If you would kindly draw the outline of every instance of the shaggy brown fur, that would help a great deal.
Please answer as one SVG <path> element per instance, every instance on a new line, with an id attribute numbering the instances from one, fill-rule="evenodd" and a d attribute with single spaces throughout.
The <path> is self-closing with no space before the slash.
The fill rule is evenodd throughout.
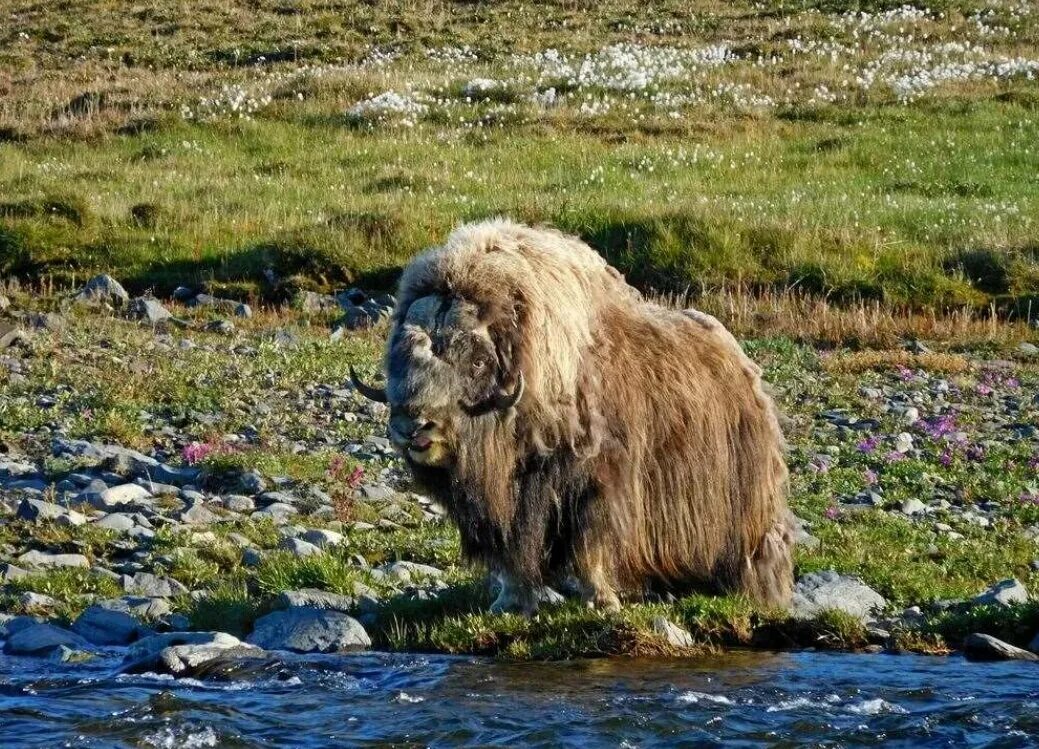
<path id="1" fill-rule="evenodd" d="M 743 593 L 764 604 L 787 604 L 792 585 L 791 534 L 786 522 L 786 468 L 775 406 L 762 387 L 759 370 L 744 354 L 736 341 L 714 318 L 692 310 L 677 312 L 646 302 L 602 258 L 578 239 L 501 220 L 457 228 L 444 245 L 419 256 L 404 272 L 386 360 L 392 432 L 400 446 L 425 423 L 436 442 L 437 460 L 403 449 L 416 478 L 439 497 L 460 529 L 464 554 L 489 565 L 504 578 L 499 607 L 535 608 L 539 588 L 566 573 L 575 574 L 589 603 L 613 608 L 619 592 L 703 589 Z M 521 375 L 524 391 L 514 408 L 471 415 L 457 404 L 478 400 L 493 388 L 514 389 Z M 482 346 L 493 348 L 488 372 Z"/>

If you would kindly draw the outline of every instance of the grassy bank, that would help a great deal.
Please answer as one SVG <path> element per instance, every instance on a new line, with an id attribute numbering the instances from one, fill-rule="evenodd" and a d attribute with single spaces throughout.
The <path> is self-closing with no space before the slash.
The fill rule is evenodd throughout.
<path id="1" fill-rule="evenodd" d="M 144 2 L 128 15 L 113 3 L 95 0 L 77 6 L 96 21 L 75 26 L 34 3 L 15 2 L 3 32 L 4 92 L 0 106 L 0 274 L 63 281 L 114 268 L 137 290 L 203 282 L 239 296 L 285 299 L 301 288 L 390 287 L 403 262 L 461 221 L 499 214 L 555 225 L 584 237 L 641 286 L 681 292 L 728 286 L 799 290 L 833 300 L 874 299 L 887 306 L 987 308 L 993 302 L 1002 314 L 1028 315 L 1039 284 L 1035 215 L 1039 214 L 1037 89 L 1039 16 L 1030 5 L 1007 0 L 944 2 L 909 10 L 879 3 L 664 3 L 648 9 L 625 2 L 475 5 L 467 3 L 208 4 L 186 19 Z"/>
<path id="2" fill-rule="evenodd" d="M 137 570 L 170 577 L 195 593 L 171 597 L 172 611 L 186 615 L 192 627 L 246 634 L 283 591 L 314 588 L 348 597 L 379 648 L 524 657 L 678 653 L 652 626 L 659 616 L 688 629 L 698 650 L 737 646 L 858 648 L 874 645 L 939 653 L 958 646 L 967 632 L 985 631 L 1024 646 L 1039 627 L 1036 605 L 974 606 L 964 603 L 997 581 L 1014 576 L 1035 591 L 1039 507 L 1038 362 L 1022 342 L 1023 328 L 967 326 L 964 337 L 928 342 L 933 352 L 885 347 L 883 329 L 853 349 L 778 336 L 767 318 L 746 313 L 747 351 L 762 364 L 785 414 L 792 476 L 791 507 L 806 523 L 808 537 L 797 548 L 797 573 L 831 570 L 860 577 L 889 602 L 880 622 L 870 629 L 850 616 L 825 611 L 807 621 L 755 608 L 740 598 L 695 596 L 667 602 L 629 603 L 617 616 L 586 610 L 572 602 L 546 609 L 534 620 L 485 613 L 492 596 L 483 571 L 460 564 L 456 531 L 411 492 L 398 461 L 372 448 L 371 437 L 385 434 L 385 415 L 365 404 L 346 385 L 350 363 L 372 372 L 383 340 L 380 329 L 329 338 L 333 314 L 281 309 L 238 320 L 231 334 L 204 331 L 214 312 L 172 306 L 188 327 L 157 331 L 109 313 L 75 307 L 48 319 L 48 330 L 30 312 L 59 309 L 59 302 L 17 293 L 12 306 L 30 341 L 0 358 L 0 444 L 7 459 L 30 467 L 0 478 L 0 484 L 38 476 L 38 496 L 80 509 L 96 520 L 104 515 L 78 502 L 78 485 L 92 476 L 115 482 L 127 465 L 57 454 L 56 436 L 132 447 L 175 465 L 202 467 L 201 500 L 213 517 L 205 522 L 179 520 L 189 494 L 167 486 L 151 510 L 153 537 L 135 539 L 97 525 L 8 519 L 0 527 L 4 558 L 16 561 L 27 550 L 84 554 L 92 569 L 35 570 L 7 582 L 0 597 L 3 611 L 43 613 L 67 622 L 93 600 L 121 595 L 121 584 L 104 570 Z M 231 507 L 253 470 L 272 488 L 295 494 L 300 512 L 284 524 Z M 286 551 L 285 540 L 309 528 L 341 532 L 343 541 L 311 557 Z M 433 565 L 435 577 L 396 578 L 379 571 L 397 559 Z M 833 311 L 815 322 L 820 330 L 848 331 L 847 312 Z M 19 489 L 4 489 L 0 495 L 12 512 L 24 496 Z M 922 319 L 882 318 L 920 332 Z M 53 597 L 44 609 L 27 592 Z M 359 490 L 360 484 L 387 488 L 383 493 Z"/>

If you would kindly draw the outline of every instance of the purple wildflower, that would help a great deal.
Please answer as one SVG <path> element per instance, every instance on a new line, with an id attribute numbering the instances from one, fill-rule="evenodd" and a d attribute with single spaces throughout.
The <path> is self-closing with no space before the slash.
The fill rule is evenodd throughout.
<path id="1" fill-rule="evenodd" d="M 897 450 L 892 450 L 885 456 L 885 460 L 889 463 L 893 463 L 898 462 L 902 460 L 906 457 L 906 454 Z"/>
<path id="2" fill-rule="evenodd" d="M 948 467 L 952 464 L 953 460 L 953 455 L 950 449 L 946 448 L 942 453 L 939 458 L 939 462 L 943 467 Z"/>
<path id="3" fill-rule="evenodd" d="M 213 452 L 215 448 L 214 444 L 208 443 L 193 442 L 184 446 L 182 453 L 182 457 L 187 464 L 195 464 L 201 462 Z"/>
<path id="4" fill-rule="evenodd" d="M 871 436 L 858 443 L 857 448 L 860 452 L 867 453 L 871 453 L 876 449 L 880 442 L 880 436 Z"/>
<path id="5" fill-rule="evenodd" d="M 968 447 L 966 451 L 966 456 L 969 460 L 977 462 L 983 460 L 985 453 L 985 448 L 979 444 L 975 444 Z"/>
<path id="6" fill-rule="evenodd" d="M 879 476 L 876 472 L 871 469 L 865 469 L 864 474 L 864 479 L 867 485 L 872 486 L 877 484 L 879 480 Z"/>
<path id="7" fill-rule="evenodd" d="M 835 505 L 831 505 L 825 510 L 824 514 L 827 519 L 831 520 L 835 520 L 839 517 L 840 513 L 839 509 Z"/>

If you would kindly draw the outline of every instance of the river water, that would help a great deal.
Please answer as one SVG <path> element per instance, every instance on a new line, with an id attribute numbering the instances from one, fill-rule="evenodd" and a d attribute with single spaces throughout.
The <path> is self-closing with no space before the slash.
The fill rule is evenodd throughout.
<path id="1" fill-rule="evenodd" d="M 702 659 L 661 661 L 624 659 L 512 665 L 474 658 L 423 655 L 371 654 L 293 658 L 227 678 L 179 679 L 149 675 L 118 675 L 118 655 L 75 666 L 38 659 L 0 656 L 0 747 L 195 747 L 489 746 L 613 747 L 736 746 L 852 746 L 869 745 L 971 747 L 1035 746 L 1039 735 L 1039 665 L 1028 663 L 969 663 L 959 658 L 802 652 L 777 654 L 740 652 Z"/>

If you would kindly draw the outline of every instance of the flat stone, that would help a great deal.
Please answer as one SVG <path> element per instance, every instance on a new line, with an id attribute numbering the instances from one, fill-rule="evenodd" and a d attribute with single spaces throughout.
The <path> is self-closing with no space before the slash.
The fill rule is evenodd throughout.
<path id="1" fill-rule="evenodd" d="M 371 641 L 361 624 L 355 619 L 338 611 L 306 607 L 295 607 L 271 613 L 257 620 L 254 630 L 247 642 L 268 650 L 286 650 L 305 653 L 318 652 L 326 653 L 370 647 Z"/>
<path id="2" fill-rule="evenodd" d="M 285 591 L 279 594 L 275 600 L 274 605 L 275 609 L 285 609 L 303 607 L 348 612 L 355 606 L 356 600 L 352 597 L 316 589 L 306 588 L 298 590 Z"/>
<path id="3" fill-rule="evenodd" d="M 17 512 L 17 518 L 31 521 L 54 520 L 65 517 L 70 525 L 77 526 L 86 523 L 86 517 L 80 513 L 57 504 L 38 499 L 26 498 L 20 503 Z"/>
<path id="4" fill-rule="evenodd" d="M 10 563 L 0 563 L 0 581 L 5 583 L 23 578 L 30 574 L 28 571 Z"/>
<path id="5" fill-rule="evenodd" d="M 146 488 L 134 483 L 129 483 L 110 487 L 98 492 L 87 489 L 78 498 L 87 502 L 99 510 L 107 511 L 126 506 L 149 503 L 152 498 Z"/>
<path id="6" fill-rule="evenodd" d="M 20 604 L 26 609 L 42 610 L 52 609 L 58 605 L 58 601 L 53 597 L 43 594 L 32 592 L 24 592 L 19 597 Z"/>
<path id="7" fill-rule="evenodd" d="M 359 493 L 364 499 L 373 500 L 387 500 L 393 498 L 395 492 L 390 488 L 384 485 L 376 484 L 361 484 L 358 489 Z"/>
<path id="8" fill-rule="evenodd" d="M 973 633 L 968 635 L 963 644 L 964 657 L 973 661 L 1020 660 L 1024 661 L 1039 661 L 1039 656 L 1034 653 L 1012 645 L 987 634 L 979 633 Z"/>
<path id="9" fill-rule="evenodd" d="M 20 563 L 30 567 L 46 568 L 67 567 L 73 567 L 90 568 L 90 562 L 83 554 L 55 554 L 32 550 L 17 557 Z"/>
<path id="10" fill-rule="evenodd" d="M 439 579 L 443 577 L 443 571 L 435 567 L 423 564 L 407 561 L 398 561 L 381 565 L 376 569 L 390 579 L 405 583 L 409 583 L 421 578 Z"/>
<path id="11" fill-rule="evenodd" d="M 111 513 L 93 523 L 95 526 L 121 532 L 129 531 L 137 525 L 132 515 L 124 513 Z"/>
<path id="12" fill-rule="evenodd" d="M 1007 607 L 1017 604 L 1027 603 L 1030 599 L 1027 589 L 1017 579 L 1011 578 L 998 582 L 971 600 L 972 605 L 989 605 L 1001 607 Z"/>
<path id="13" fill-rule="evenodd" d="M 129 305 L 128 310 L 128 315 L 133 319 L 148 322 L 152 324 L 158 324 L 170 319 L 173 315 L 162 304 L 159 300 L 148 297 L 140 297 L 132 300 Z"/>
<path id="14" fill-rule="evenodd" d="M 64 646 L 76 649 L 89 647 L 89 643 L 81 636 L 71 631 L 46 623 L 34 623 L 9 635 L 4 646 L 4 653 L 19 655 L 44 655 L 60 646 Z"/>
<path id="15" fill-rule="evenodd" d="M 125 575 L 121 578 L 123 588 L 126 592 L 144 596 L 166 598 L 189 592 L 186 587 L 172 578 L 162 577 L 146 572 L 137 572 L 133 576 Z"/>
<path id="16" fill-rule="evenodd" d="M 872 620 L 877 612 L 886 606 L 886 600 L 878 593 L 856 577 L 841 575 L 831 570 L 804 575 L 797 582 L 794 589 L 792 601 L 792 612 L 794 616 L 802 618 L 811 618 L 827 610 L 840 610 L 865 622 Z"/>

